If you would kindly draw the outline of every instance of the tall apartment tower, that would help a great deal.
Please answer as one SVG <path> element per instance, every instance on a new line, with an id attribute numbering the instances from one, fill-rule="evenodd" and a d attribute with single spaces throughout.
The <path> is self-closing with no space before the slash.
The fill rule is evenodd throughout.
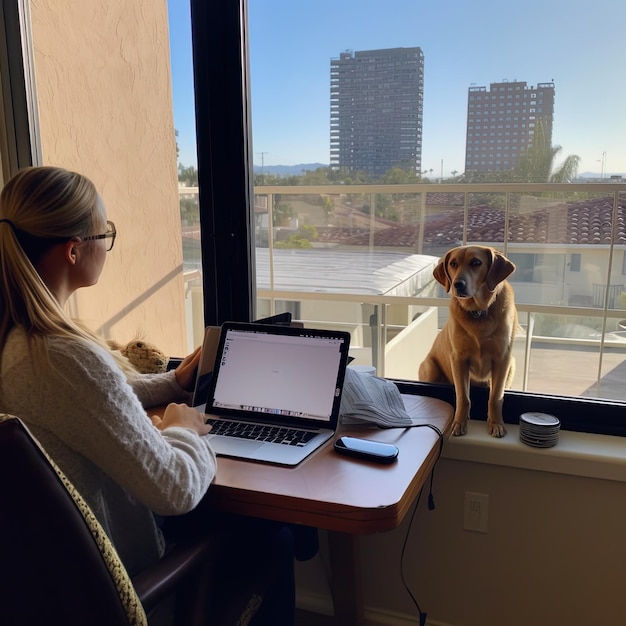
<path id="1" fill-rule="evenodd" d="M 469 88 L 468 95 L 465 171 L 482 173 L 513 170 L 518 158 L 532 142 L 538 123 L 542 122 L 546 139 L 551 142 L 553 122 L 555 91 L 554 83 L 538 83 L 536 87 L 528 86 L 526 82 L 514 81 L 510 82 L 491 83 L 490 88 L 473 86 Z"/>
<path id="2" fill-rule="evenodd" d="M 362 170 L 374 177 L 379 177 L 392 167 L 398 166 L 416 173 L 421 172 L 424 74 L 424 56 L 420 47 L 361 51 L 348 51 L 341 53 L 339 58 L 331 58 L 330 77 L 330 164 L 333 169 L 346 168 L 352 171 Z"/>

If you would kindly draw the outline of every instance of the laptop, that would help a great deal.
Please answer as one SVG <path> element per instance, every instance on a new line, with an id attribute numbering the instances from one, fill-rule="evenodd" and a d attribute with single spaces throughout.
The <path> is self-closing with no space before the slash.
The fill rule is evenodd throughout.
<path id="1" fill-rule="evenodd" d="M 197 408 L 206 413 L 214 428 L 208 436 L 217 455 L 291 466 L 296 465 L 333 437 L 337 427 L 350 341 L 349 332 L 241 322 L 226 322 L 221 328 L 213 369 L 204 403 L 197 402 Z"/>

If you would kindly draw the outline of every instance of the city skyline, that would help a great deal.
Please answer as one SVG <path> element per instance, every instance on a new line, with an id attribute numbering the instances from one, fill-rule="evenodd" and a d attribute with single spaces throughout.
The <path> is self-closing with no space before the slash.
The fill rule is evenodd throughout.
<path id="1" fill-rule="evenodd" d="M 626 5 L 616 0 L 600 0 L 591 7 L 581 0 L 572 0 L 564 11 L 563 2 L 531 0 L 522 6 L 508 7 L 485 1 L 468 5 L 460 0 L 447 2 L 445 12 L 435 7 L 420 7 L 409 0 L 389 0 L 385 2 L 347 0 L 292 3 L 285 0 L 249 0 L 251 88 L 254 164 L 293 165 L 300 163 L 330 163 L 330 61 L 346 50 L 369 50 L 400 47 L 421 47 L 425 56 L 424 122 L 422 166 L 436 175 L 464 171 L 468 88 L 518 79 L 532 85 L 542 82 L 555 82 L 556 91 L 553 144 L 563 147 L 556 164 L 572 153 L 581 157 L 579 172 L 626 173 L 626 125 L 621 105 L 626 95 L 626 87 L 619 79 L 622 58 L 620 26 L 626 17 Z M 187 0 L 169 0 L 175 126 L 179 134 L 180 162 L 187 166 L 196 164 L 189 12 Z"/>

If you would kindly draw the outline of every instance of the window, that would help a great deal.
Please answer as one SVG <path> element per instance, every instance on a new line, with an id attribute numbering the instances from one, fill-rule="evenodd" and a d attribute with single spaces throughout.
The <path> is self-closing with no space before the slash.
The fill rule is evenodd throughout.
<path id="1" fill-rule="evenodd" d="M 337 118 L 333 151 L 349 160 L 347 167 L 330 167 L 330 58 L 343 56 L 349 31 L 369 19 L 366 13 L 353 13 L 349 22 L 337 24 L 330 54 L 308 35 L 315 15 L 296 2 L 289 11 L 272 10 L 272 0 L 191 2 L 195 89 L 198 177 L 201 240 L 190 238 L 151 281 L 144 277 L 126 293 L 120 318 L 105 311 L 103 325 L 110 333 L 143 330 L 150 336 L 171 336 L 171 328 L 182 328 L 175 350 L 180 353 L 190 334 L 185 303 L 173 315 L 163 303 L 183 301 L 192 293 L 180 270 L 184 263 L 195 262 L 202 287 L 193 304 L 206 316 L 200 324 L 252 318 L 262 311 L 287 307 L 307 323 L 351 329 L 355 356 L 364 360 L 382 359 L 386 376 L 407 378 L 387 348 L 434 320 L 435 329 L 445 319 L 447 302 L 434 280 L 421 280 L 428 271 L 409 264 L 436 259 L 458 241 L 486 241 L 524 259 L 514 281 L 523 332 L 532 331 L 530 369 L 514 390 L 523 399 L 539 392 L 574 397 L 612 397 L 602 378 L 626 358 L 621 344 L 615 342 L 604 352 L 600 336 L 580 338 L 580 327 L 609 333 L 624 315 L 619 297 L 604 299 L 609 308 L 593 307 L 594 290 L 612 295 L 624 281 L 619 256 L 624 244 L 618 241 L 595 243 L 593 221 L 582 228 L 583 212 L 605 211 L 612 228 L 609 195 L 573 185 L 571 194 L 543 189 L 517 193 L 477 193 L 466 188 L 436 205 L 436 189 L 423 186 L 425 178 L 433 183 L 463 169 L 464 159 L 476 170 L 487 167 L 496 151 L 467 158 L 442 139 L 466 129 L 465 90 L 455 126 L 447 118 L 439 128 L 432 113 L 424 117 L 423 135 L 415 139 L 415 159 L 408 168 L 400 153 L 393 174 L 417 183 L 411 193 L 389 194 L 355 185 L 364 153 L 371 163 L 387 149 L 378 129 L 367 121 L 367 146 L 359 143 L 360 126 L 345 140 L 340 131 L 342 120 L 357 117 L 356 97 L 333 83 L 334 103 L 349 102 L 347 118 Z M 152 249 L 130 216 L 141 218 L 148 231 L 171 241 L 171 232 L 182 233 L 178 206 L 169 202 L 171 182 L 164 176 L 149 178 L 167 186 L 164 202 L 146 185 L 147 199 L 134 194 L 133 185 L 146 184 L 144 154 L 157 154 L 175 165 L 174 139 L 166 139 L 151 153 L 140 148 L 148 132 L 120 139 L 124 154 L 142 164 L 131 175 L 116 169 L 111 175 L 125 191 L 109 206 L 110 218 L 126 217 L 126 248 L 119 247 L 143 268 L 147 262 L 139 254 Z M 607 145 L 594 152 L 576 132 L 553 137 L 565 154 L 580 153 L 586 169 L 593 170 L 599 153 L 608 150 L 612 172 L 625 169 L 611 143 L 621 113 L 604 100 L 601 114 L 588 116 L 603 122 L 590 136 Z M 537 364 L 565 341 L 577 357 L 576 378 L 569 387 L 558 388 Z M 450 58 L 450 37 L 432 33 L 433 41 L 414 42 L 425 52 L 417 67 L 426 73 L 416 82 L 430 98 L 434 91 L 428 62 Z M 48 136 L 60 107 L 43 92 L 44 142 L 64 135 L 60 129 Z M 135 97 L 130 108 L 107 101 L 107 111 L 136 121 L 145 102 L 128 82 Z M 70 90 L 73 78 L 86 80 L 88 63 L 65 57 L 59 65 L 80 64 L 61 76 Z M 394 38 L 402 24 L 383 29 L 384 43 L 372 43 L 371 49 L 401 47 Z M 54 24 L 44 3 L 33 3 L 37 25 Z M 612 80 L 614 65 L 590 62 L 598 79 Z M 86 46 L 96 31 L 63 28 Z M 578 104 L 564 99 L 568 89 L 558 90 L 558 114 Z M 416 303 L 408 305 L 393 301 L 410 285 Z M 373 285 L 374 301 L 362 290 L 383 273 L 390 282 Z M 405 271 L 389 263 L 389 255 L 400 255 L 411 269 Z M 601 59 L 620 57 L 609 50 L 614 40 L 605 37 Z M 607 181 L 621 208 L 626 200 L 624 190 Z M 597 10 L 591 18 L 601 32 L 606 13 Z M 169 228 L 149 218 L 157 205 Z M 361 63 L 356 64 L 376 74 L 377 58 Z M 473 77 L 448 75 L 446 79 L 467 85 Z M 584 315 L 569 315 L 570 305 L 577 310 L 591 298 Z M 161 107 L 166 89 L 148 100 Z M 89 112 L 68 110 L 70 122 Z M 403 239 L 408 232 L 423 232 L 423 239 Z M 152 25 L 166 23 L 156 7 Z M 381 181 L 389 169 L 382 168 L 370 175 Z M 373 271 L 368 265 L 374 258 L 386 271 Z M 415 128 L 422 128 L 422 105 L 420 101 Z M 470 220 L 464 223 L 464 203 L 468 202 Z M 293 99 L 301 94 L 307 96 L 299 108 Z M 580 254 L 579 271 L 573 270 L 575 254 Z M 581 84 L 578 67 L 571 85 Z M 297 62 L 297 71 L 288 71 L 287 62 Z M 504 239 L 504 223 L 509 223 L 510 238 Z M 299 15 L 284 28 L 280 21 Z M 441 228 L 419 231 L 427 223 Z M 278 164 L 292 168 L 279 175 Z M 579 352 L 581 341 L 593 348 Z M 176 283 L 168 295 L 162 286 Z M 527 81 L 543 80 L 541 76 L 526 76 Z M 298 55 L 285 56 L 288 49 L 300 51 Z M 151 311 L 165 312 L 165 322 Z M 108 285 L 117 278 L 113 266 Z M 533 225 L 534 238 L 524 241 Z M 558 131 L 564 134 L 564 113 Z M 574 234 L 574 210 L 579 224 Z M 287 176 L 300 185 L 287 185 Z M 411 23 L 401 11 L 402 23 Z M 45 48 L 40 66 L 45 69 Z M 282 133 L 289 141 L 278 143 Z M 504 87 L 496 94 L 503 100 Z"/>
<path id="2" fill-rule="evenodd" d="M 296 192 L 288 194 L 284 186 L 279 185 L 281 181 L 279 177 L 272 179 L 281 189 L 268 188 L 268 194 L 271 199 L 276 192 L 281 196 L 279 205 L 289 205 L 284 211 L 292 211 L 289 222 L 285 221 L 283 226 L 276 226 L 273 233 L 263 240 L 278 242 L 281 247 L 272 253 L 276 255 L 274 269 L 275 275 L 291 276 L 294 280 L 292 284 L 308 294 L 302 300 L 301 314 L 307 321 L 323 324 L 341 324 L 349 327 L 353 330 L 354 346 L 358 349 L 360 358 L 372 358 L 366 320 L 357 314 L 349 300 L 342 300 L 340 295 L 332 308 L 326 298 L 321 302 L 315 302 L 314 292 L 334 289 L 329 276 L 326 285 L 320 279 L 321 273 L 316 272 L 314 277 L 300 269 L 294 277 L 294 259 L 309 259 L 312 264 L 317 254 L 328 259 L 332 249 L 345 254 L 356 253 L 358 245 L 372 255 L 383 250 L 399 250 L 401 247 L 390 248 L 389 244 L 393 239 L 384 239 L 381 231 L 372 231 L 369 226 L 378 218 L 390 218 L 400 224 L 415 224 L 415 220 L 423 219 L 432 221 L 436 218 L 437 209 L 428 206 L 428 194 L 425 203 L 417 190 L 413 197 L 405 196 L 402 210 L 381 198 L 372 198 L 363 193 L 352 194 L 347 193 L 326 193 L 326 199 L 313 195 L 306 197 Z M 556 317 L 566 312 L 571 298 L 593 290 L 592 282 L 588 281 L 590 267 L 593 262 L 587 254 L 576 252 L 568 254 L 557 251 L 560 245 L 559 241 L 565 234 L 558 226 L 555 231 L 549 230 L 557 226 L 555 222 L 549 226 L 547 239 L 543 233 L 543 239 L 536 239 L 527 252 L 517 252 L 516 248 L 524 247 L 514 241 L 495 240 L 498 246 L 509 246 L 509 254 L 522 254 L 526 260 L 518 270 L 515 286 L 519 293 L 519 301 L 522 308 L 529 307 L 534 303 L 548 303 L 555 308 L 555 315 L 542 320 L 530 311 L 527 313 L 537 318 L 534 328 L 549 337 L 555 332 L 567 332 L 567 328 L 560 328 Z M 275 12 L 269 11 L 267 5 L 250 0 L 251 96 L 255 156 L 260 151 L 267 151 L 276 162 L 285 157 L 284 150 L 270 147 L 279 143 L 276 136 L 272 137 L 272 129 L 280 133 L 285 123 L 269 123 L 271 108 L 280 108 L 270 96 L 278 91 L 285 95 L 288 91 L 287 85 L 272 72 L 272 68 L 276 66 L 279 58 L 284 58 L 281 52 L 285 45 L 284 35 L 285 31 L 276 21 Z M 487 167 L 495 162 L 496 148 L 506 146 L 506 151 L 511 151 L 511 156 L 507 152 L 506 166 L 515 162 L 513 151 L 518 149 L 516 138 L 514 148 L 509 140 L 499 139 L 493 145 L 493 153 L 485 150 L 492 150 L 491 144 L 485 144 L 486 136 L 477 125 L 471 123 L 471 135 L 468 131 L 465 143 L 466 149 L 465 161 L 474 168 Z M 552 221 L 557 219 L 549 214 L 552 209 L 545 208 L 540 196 L 520 198 L 521 205 L 512 207 L 511 219 L 516 223 L 529 223 L 545 213 L 545 219 Z M 327 123 L 322 119 L 327 115 L 328 105 L 323 97 L 315 98 L 315 109 L 311 101 L 307 102 L 301 113 L 311 123 L 319 124 L 316 133 L 318 137 L 328 134 Z M 560 393 L 575 395 L 585 394 L 594 386 L 595 380 L 591 370 L 598 370 L 599 352 L 586 355 L 589 362 L 589 378 L 569 390 L 562 389 Z M 424 165 L 421 170 L 429 180 L 440 177 L 440 163 L 426 164 L 429 147 L 427 138 L 429 132 L 433 132 L 432 120 L 424 123 Z M 306 143 L 302 145 L 302 153 L 314 153 L 318 140 L 311 137 L 311 129 L 300 129 L 298 120 L 294 118 L 289 145 L 294 146 L 294 135 L 300 135 Z M 332 58 L 339 55 L 342 49 L 339 45 L 334 53 L 327 56 L 331 58 L 317 58 L 324 55 L 318 45 L 313 42 L 308 49 L 318 64 L 324 63 L 329 66 Z M 326 185 L 330 182 L 324 179 L 323 171 L 301 172 L 300 184 L 312 184 L 316 177 Z M 386 327 L 387 339 L 409 333 L 410 325 L 403 322 L 393 329 L 391 323 Z M 317 231 L 314 239 L 309 239 L 308 243 L 312 247 L 296 248 L 296 244 L 304 246 L 302 229 L 303 225 L 314 227 Z M 541 377 L 535 372 L 529 374 L 529 382 L 525 390 L 539 392 L 542 385 Z M 430 52 L 423 57 L 426 70 L 424 85 L 425 93 L 433 94 L 431 86 L 429 91 L 429 76 L 428 72 Z M 293 298 L 293 293 L 285 282 L 281 290 L 277 280 L 276 292 L 280 298 Z M 531 360 L 545 354 L 540 346 L 541 340 L 532 340 Z M 500 100 L 505 102 L 510 96 L 505 96 L 507 91 L 513 92 L 519 90 L 517 86 L 499 86 Z M 572 264 L 566 265 L 566 260 L 571 260 L 575 254 L 581 254 L 580 271 L 571 271 Z M 342 37 L 359 23 L 367 18 L 358 15 L 354 24 L 342 24 Z M 298 107 L 285 96 L 283 118 Z M 594 329 L 598 318 L 598 311 L 591 311 L 589 318 L 584 324 Z M 298 33 L 298 28 L 292 29 L 289 36 L 300 43 L 306 39 L 304 32 Z M 322 149 L 318 158 L 303 159 L 294 158 L 292 162 L 325 162 Z M 438 257 L 445 249 L 443 242 L 438 246 L 434 246 L 435 238 L 429 251 Z M 492 199 L 496 206 L 503 206 L 506 198 L 493 194 Z M 566 314 L 561 325 L 567 327 L 569 322 L 574 325 L 583 320 L 568 319 Z M 546 383 L 541 392 L 555 393 L 555 389 L 552 383 Z M 439 323 L 445 318 L 445 301 L 438 311 Z M 321 77 L 314 82 L 327 90 L 328 80 Z M 493 100 L 498 96 L 494 93 L 485 93 L 485 99 Z M 515 100 L 526 105 L 531 101 L 528 94 L 524 94 L 525 100 Z M 340 191 L 345 192 L 351 182 L 344 180 Z M 521 316 L 524 325 L 528 324 L 528 316 L 525 310 Z M 281 44 L 272 49 L 268 42 L 280 40 Z M 386 47 L 393 48 L 392 33 L 394 29 L 389 29 L 390 44 Z M 270 90 L 267 86 L 270 75 L 275 77 Z M 587 277 L 574 283 L 570 276 Z M 466 119 L 460 123 L 467 123 L 469 118 L 466 107 L 461 107 L 465 112 Z M 470 98 L 468 107 L 479 106 L 474 100 Z M 301 62 L 303 57 L 299 55 L 298 62 L 299 72 L 303 69 Z M 541 77 L 528 76 L 528 82 L 535 81 Z M 445 229 L 441 229 L 435 236 L 445 236 Z M 603 257 L 601 265 L 605 270 L 607 257 Z M 531 135 L 537 130 L 532 119 Z M 284 245 L 291 246 L 289 254 L 285 253 Z M 558 106 L 566 106 L 561 95 Z M 515 114 L 520 116 L 519 104 L 516 104 Z M 390 357 L 386 367 L 394 367 Z M 465 234 L 469 239 L 472 226 L 466 225 L 470 232 Z M 483 146 L 482 150 L 476 154 L 476 146 Z M 461 200 L 457 216 L 462 215 Z M 533 116 L 536 98 L 532 98 Z M 608 371 L 609 366 L 608 361 L 602 371 Z M 336 238 L 340 231 L 345 239 Z M 573 85 L 579 78 L 572 76 Z M 305 20 L 301 20 L 301 24 L 311 25 Z M 342 175 L 349 177 L 351 172 L 347 171 Z M 509 108 L 506 114 L 513 114 L 513 110 Z M 322 207 L 323 202 L 327 202 L 325 211 Z M 404 314 L 403 319 L 414 319 Z M 413 252 L 417 249 L 409 246 L 409 250 Z M 268 255 L 268 251 L 262 251 L 264 257 Z M 270 295 L 263 289 L 263 296 Z M 473 161 L 475 157 L 480 157 L 480 161 Z M 485 214 L 491 209 L 483 208 Z M 520 123 L 516 123 L 513 128 L 518 128 Z M 571 337 L 574 345 L 577 338 Z M 380 47 L 380 42 L 376 42 L 376 48 Z M 454 208 L 449 208 L 450 212 L 454 214 Z M 363 51 L 367 51 L 367 46 L 363 46 Z M 575 107 L 575 102 L 567 105 Z M 403 377 L 413 375 L 404 373 Z M 275 218 L 267 223 L 276 222 Z M 304 137 L 310 137 L 309 143 Z M 461 230 L 461 239 L 465 233 Z M 473 201 L 470 196 L 470 207 Z M 562 200 L 568 202 L 563 195 Z M 427 252 L 423 247 L 421 252 Z"/>

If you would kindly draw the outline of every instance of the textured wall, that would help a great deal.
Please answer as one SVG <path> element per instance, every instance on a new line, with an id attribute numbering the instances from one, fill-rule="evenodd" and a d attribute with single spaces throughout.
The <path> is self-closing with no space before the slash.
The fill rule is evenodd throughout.
<path id="1" fill-rule="evenodd" d="M 77 316 L 120 342 L 130 340 L 139 332 L 172 354 L 180 355 L 186 349 L 185 340 L 181 237 L 177 185 L 176 155 L 172 104 L 167 9 L 165 0 L 32 0 L 31 13 L 36 83 L 44 164 L 58 165 L 84 173 L 94 181 L 107 205 L 108 217 L 117 224 L 119 235 L 97 286 L 79 292 L 73 305 Z"/>
<path id="2" fill-rule="evenodd" d="M 406 582 L 433 626 L 558 626 L 616 625 L 624 623 L 623 580 L 626 546 L 623 536 L 626 523 L 626 483 L 480 463 L 441 459 L 436 469 L 434 484 L 435 510 L 427 510 L 428 481 L 406 543 L 404 570 Z M 401 554 L 409 526 L 409 515 L 396 531 L 360 536 L 364 603 L 368 611 L 369 624 L 418 624 L 416 612 L 400 575 Z M 300 606 L 323 613 L 332 607 L 325 570 L 319 559 L 298 565 L 298 594 Z M 463 530 L 464 491 L 489 494 L 488 534 Z"/>

